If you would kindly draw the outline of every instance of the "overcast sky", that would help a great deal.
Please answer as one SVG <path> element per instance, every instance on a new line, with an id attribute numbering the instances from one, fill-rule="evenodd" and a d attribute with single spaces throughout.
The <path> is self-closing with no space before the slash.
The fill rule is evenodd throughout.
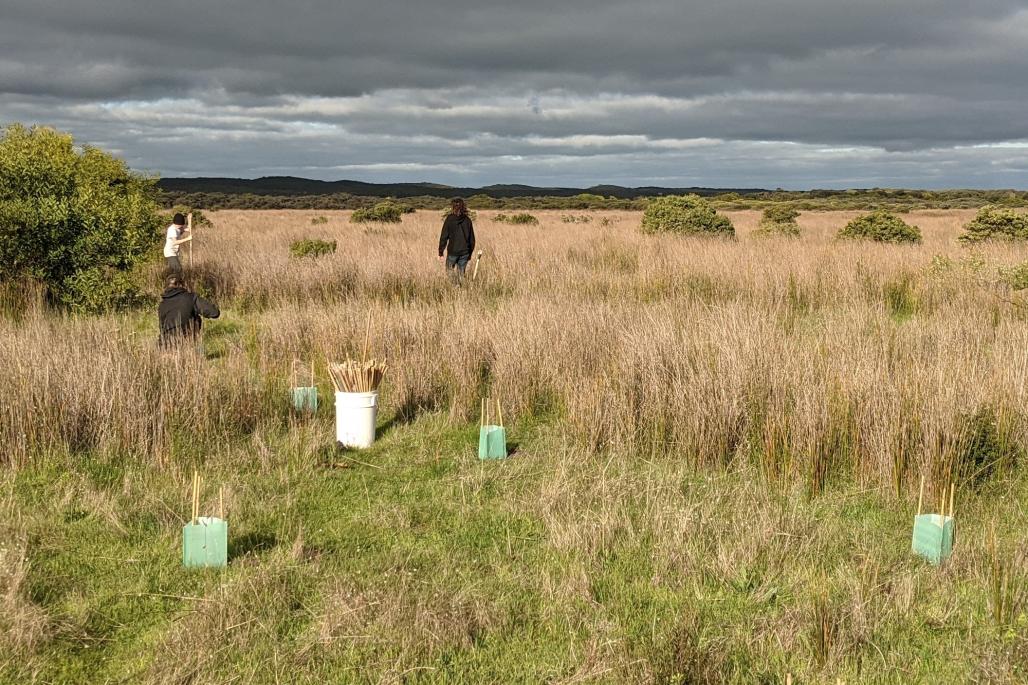
<path id="1" fill-rule="evenodd" d="M 161 0 L 0 0 L 0 121 L 53 125 L 123 156 L 134 168 L 170 176 L 221 175 L 234 176 L 295 175 L 328 180 L 427 181 L 463 185 L 506 183 L 585 186 L 593 184 L 776 187 L 1028 187 L 1028 1 L 850 0 L 617 0 L 448 0 L 393 2 L 386 0 Z"/>

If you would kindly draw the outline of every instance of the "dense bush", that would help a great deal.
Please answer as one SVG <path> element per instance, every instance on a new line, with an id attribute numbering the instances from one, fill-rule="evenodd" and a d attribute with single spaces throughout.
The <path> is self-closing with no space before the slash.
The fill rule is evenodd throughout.
<path id="1" fill-rule="evenodd" d="M 690 235 L 704 235 L 734 237 L 735 233 L 733 225 L 728 218 L 717 214 L 707 201 L 696 195 L 666 196 L 649 201 L 644 212 L 642 223 L 643 233 L 654 233 L 667 232 Z"/>
<path id="2" fill-rule="evenodd" d="M 369 208 L 361 208 L 354 211 L 351 217 L 351 221 L 355 223 L 402 223 L 403 208 L 391 202 L 380 202 Z"/>
<path id="3" fill-rule="evenodd" d="M 857 218 L 848 223 L 839 233 L 838 237 L 848 239 L 859 239 L 890 243 L 919 243 L 921 239 L 921 233 L 919 228 L 908 224 L 898 217 L 886 211 L 876 211 Z"/>
<path id="4" fill-rule="evenodd" d="M 123 162 L 95 148 L 76 149 L 71 136 L 48 128 L 13 125 L 5 129 L 0 137 L 0 280 L 33 280 L 46 286 L 51 301 L 79 311 L 97 312 L 134 301 L 137 291 L 130 272 L 156 252 L 152 249 L 161 240 L 162 218 L 158 210 L 156 181 L 131 172 Z"/>
<path id="5" fill-rule="evenodd" d="M 537 218 L 533 215 L 528 213 L 521 213 L 509 215 L 501 213 L 496 215 L 494 219 L 496 222 L 520 225 L 537 225 L 539 222 Z"/>
<path id="6" fill-rule="evenodd" d="M 300 258 L 305 257 L 318 257 L 323 255 L 335 253 L 337 246 L 337 241 L 326 241 L 318 239 L 305 239 L 293 242 L 290 246 L 290 252 L 292 256 Z"/>
<path id="7" fill-rule="evenodd" d="M 965 232 L 958 238 L 961 242 L 972 243 L 993 239 L 1028 239 L 1028 215 L 1009 209 L 992 206 L 986 206 L 979 210 L 975 218 L 965 226 Z"/>
<path id="8" fill-rule="evenodd" d="M 798 211 L 787 205 L 773 205 L 765 208 L 757 231 L 758 235 L 768 236 L 777 235 L 793 237 L 798 237 L 800 233 L 799 225 L 796 221 L 799 215 Z"/>

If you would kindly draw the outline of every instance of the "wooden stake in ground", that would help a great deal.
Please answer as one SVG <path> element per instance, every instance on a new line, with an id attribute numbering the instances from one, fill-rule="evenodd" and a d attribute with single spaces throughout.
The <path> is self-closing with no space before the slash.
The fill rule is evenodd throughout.
<path id="1" fill-rule="evenodd" d="M 954 512 L 955 485 L 955 484 L 951 482 L 950 488 L 949 509 L 949 514 L 950 518 L 953 518 Z"/>
<path id="2" fill-rule="evenodd" d="M 372 323 L 372 312 L 369 311 L 368 317 L 368 321 L 366 331 L 366 335 L 363 349 L 362 358 L 362 364 L 367 361 L 367 357 L 370 340 L 370 336 Z"/>
<path id="3" fill-rule="evenodd" d="M 479 267 L 479 264 L 483 255 L 483 251 L 479 249 L 476 259 L 473 271 L 472 279 L 474 282 L 477 278 L 477 275 Z"/>
<path id="4" fill-rule="evenodd" d="M 194 469 L 193 479 L 192 500 L 192 512 L 191 523 L 195 525 L 199 516 L 199 501 L 200 479 L 198 472 Z"/>
<path id="5" fill-rule="evenodd" d="M 187 231 L 189 235 L 190 239 L 189 244 L 189 265 L 191 269 L 193 265 L 192 255 L 193 253 L 192 249 L 193 243 L 193 215 L 191 211 L 187 215 Z"/>
<path id="6" fill-rule="evenodd" d="M 920 484 L 919 498 L 918 500 L 917 515 L 920 516 L 922 511 L 923 497 L 924 493 L 925 481 L 924 475 L 922 473 Z"/>

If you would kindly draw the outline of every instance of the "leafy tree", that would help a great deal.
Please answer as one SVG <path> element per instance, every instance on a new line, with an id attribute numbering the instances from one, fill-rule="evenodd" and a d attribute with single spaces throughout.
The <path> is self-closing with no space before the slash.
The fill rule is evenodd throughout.
<path id="1" fill-rule="evenodd" d="M 1028 216 L 1010 209 L 1001 208 L 994 206 L 986 206 L 979 210 L 975 218 L 965 226 L 965 232 L 957 239 L 965 243 L 973 243 L 996 239 L 1028 239 Z"/>
<path id="2" fill-rule="evenodd" d="M 884 210 L 879 210 L 854 219 L 839 232 L 838 237 L 846 239 L 859 239 L 890 243 L 918 243 L 922 240 L 920 229 L 916 226 L 909 225 L 898 217 Z"/>
<path id="3" fill-rule="evenodd" d="M 688 235 L 704 235 L 730 237 L 735 237 L 734 227 L 728 218 L 717 214 L 707 201 L 696 195 L 664 196 L 649 201 L 645 209 L 642 221 L 642 229 L 644 233 L 656 233 L 667 232 Z"/>
<path id="4" fill-rule="evenodd" d="M 160 240 L 161 218 L 156 200 L 158 196 L 155 180 L 131 172 L 123 162 L 94 147 L 76 148 L 71 135 L 42 127 L 27 128 L 17 124 L 5 128 L 0 136 L 0 280 L 33 280 L 45 285 L 51 301 L 76 310 L 94 312 L 133 302 L 138 294 L 131 271 L 154 253 L 153 248 Z"/>

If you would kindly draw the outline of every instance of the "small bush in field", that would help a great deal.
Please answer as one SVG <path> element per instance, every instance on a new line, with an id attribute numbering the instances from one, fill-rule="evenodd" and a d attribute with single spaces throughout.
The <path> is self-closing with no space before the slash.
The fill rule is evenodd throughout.
<path id="1" fill-rule="evenodd" d="M 317 257 L 334 253 L 337 248 L 337 241 L 326 241 L 318 239 L 303 239 L 292 243 L 290 247 L 290 252 L 292 256 L 300 258 L 305 257 Z"/>
<path id="2" fill-rule="evenodd" d="M 735 231 L 731 221 L 726 217 L 717 214 L 709 203 L 696 195 L 664 196 L 649 201 L 644 212 L 641 229 L 645 233 L 674 233 L 684 235 L 735 237 Z"/>
<path id="3" fill-rule="evenodd" d="M 317 216 L 312 218 L 310 223 L 313 225 L 320 225 L 327 224 L 329 220 L 327 217 L 322 215 L 323 216 Z"/>
<path id="4" fill-rule="evenodd" d="M 966 231 L 957 239 L 965 243 L 973 243 L 996 239 L 1018 240 L 1028 238 L 1028 216 L 1013 210 L 992 206 L 981 208 L 975 218 L 964 227 Z"/>
<path id="5" fill-rule="evenodd" d="M 1009 268 L 999 268 L 1000 280 L 1012 289 L 1016 291 L 1028 289 L 1028 262 L 1024 262 Z"/>
<path id="6" fill-rule="evenodd" d="M 517 225 L 538 225 L 539 221 L 534 215 L 527 213 L 521 213 L 509 215 L 501 213 L 496 215 L 494 220 L 501 223 L 505 223 Z"/>
<path id="7" fill-rule="evenodd" d="M 838 234 L 838 238 L 868 240 L 878 242 L 901 244 L 921 243 L 922 236 L 919 228 L 908 224 L 898 217 L 884 210 L 880 210 L 859 217 L 848 223 Z"/>
<path id="8" fill-rule="evenodd" d="M 588 215 L 566 215 L 561 215 L 561 221 L 568 224 L 589 223 L 591 222 L 591 217 Z"/>
<path id="9" fill-rule="evenodd" d="M 772 205 L 764 210 L 757 232 L 758 235 L 769 236 L 777 235 L 781 236 L 798 237 L 800 233 L 799 224 L 795 221 L 799 215 L 798 211 L 787 205 Z"/>
<path id="10" fill-rule="evenodd" d="M 355 210 L 351 216 L 351 222 L 356 223 L 402 223 L 403 208 L 391 202 L 380 202 L 370 208 L 362 208 Z"/>

